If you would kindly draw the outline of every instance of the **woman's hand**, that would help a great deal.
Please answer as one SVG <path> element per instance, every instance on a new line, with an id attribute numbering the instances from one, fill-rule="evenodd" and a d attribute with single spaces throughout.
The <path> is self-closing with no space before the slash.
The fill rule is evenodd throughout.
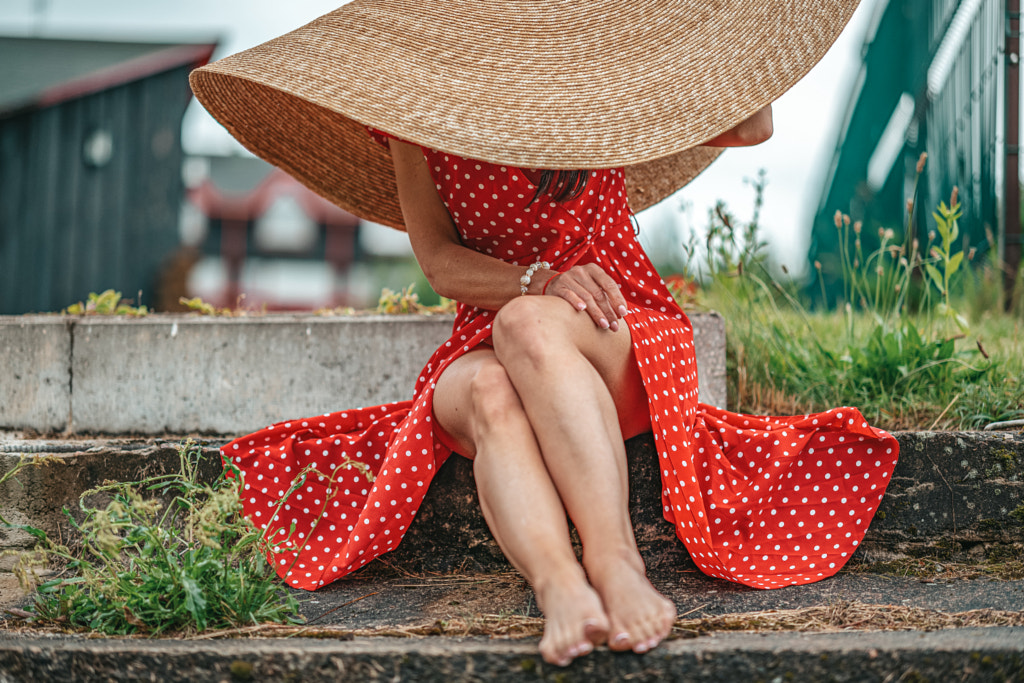
<path id="1" fill-rule="evenodd" d="M 581 266 L 575 266 L 552 277 L 535 277 L 542 285 L 546 282 L 545 294 L 563 298 L 580 311 L 587 311 L 597 326 L 614 331 L 618 329 L 618 320 L 627 314 L 628 307 L 617 283 L 597 264 L 586 264 Z M 537 273 L 544 276 L 548 273 Z"/>
<path id="2" fill-rule="evenodd" d="M 767 140 L 773 135 L 773 122 L 771 105 L 769 104 L 751 117 L 729 130 L 704 143 L 705 146 L 716 147 L 736 147 L 757 145 Z"/>

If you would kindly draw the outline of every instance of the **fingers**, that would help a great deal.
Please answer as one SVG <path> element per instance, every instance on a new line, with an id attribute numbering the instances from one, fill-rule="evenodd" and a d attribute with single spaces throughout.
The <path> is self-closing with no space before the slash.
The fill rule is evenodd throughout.
<path id="1" fill-rule="evenodd" d="M 547 293 L 564 298 L 578 310 L 587 312 L 598 327 L 614 331 L 618 329 L 618 320 L 627 314 L 628 307 L 617 283 L 596 264 L 587 264 L 583 266 L 576 266 L 555 276 L 548 284 Z"/>
<path id="2" fill-rule="evenodd" d="M 601 287 L 601 291 L 611 315 L 615 317 L 611 319 L 620 318 L 626 315 L 628 308 L 620 287 L 605 271 L 595 264 L 589 264 L 584 267 L 592 270 L 596 281 Z"/>

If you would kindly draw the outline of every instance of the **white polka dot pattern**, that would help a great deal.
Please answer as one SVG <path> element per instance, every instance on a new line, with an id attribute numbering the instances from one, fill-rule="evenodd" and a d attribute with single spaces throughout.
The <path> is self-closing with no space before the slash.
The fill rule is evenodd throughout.
<path id="1" fill-rule="evenodd" d="M 675 303 L 636 240 L 629 218 L 623 170 L 593 171 L 582 196 L 560 204 L 543 197 L 531 204 L 536 189 L 522 169 L 500 166 L 423 149 L 438 191 L 467 246 L 521 266 L 545 259 L 558 271 L 575 264 L 596 263 L 618 281 L 631 310 L 627 317 L 646 390 L 662 475 L 664 512 L 700 569 L 713 576 L 765 589 L 812 582 L 836 573 L 862 538 L 884 492 L 899 452 L 894 438 L 867 425 L 857 410 L 846 408 L 794 418 L 755 418 L 726 412 L 697 403 L 697 375 L 691 324 Z M 418 379 L 413 400 L 281 423 L 233 441 L 221 449 L 222 457 L 241 470 L 244 513 L 277 544 L 269 559 L 289 585 L 312 590 L 357 569 L 398 545 L 417 511 L 434 473 L 451 453 L 435 433 L 431 407 L 435 381 L 450 362 L 489 339 L 494 312 L 460 305 L 451 338 L 435 352 Z"/>

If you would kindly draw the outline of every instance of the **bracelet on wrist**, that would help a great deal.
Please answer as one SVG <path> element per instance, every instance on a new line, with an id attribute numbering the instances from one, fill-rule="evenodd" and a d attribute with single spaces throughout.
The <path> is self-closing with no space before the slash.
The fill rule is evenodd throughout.
<path id="1" fill-rule="evenodd" d="M 530 284 L 534 275 L 538 270 L 550 268 L 550 264 L 545 261 L 538 261 L 528 267 L 526 271 L 520 278 L 520 287 L 521 295 L 526 295 Z"/>

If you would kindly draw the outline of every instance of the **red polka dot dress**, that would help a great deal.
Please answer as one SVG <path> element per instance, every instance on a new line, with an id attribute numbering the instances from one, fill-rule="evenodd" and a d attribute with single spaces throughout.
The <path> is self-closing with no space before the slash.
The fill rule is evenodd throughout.
<path id="1" fill-rule="evenodd" d="M 868 425 L 856 409 L 842 408 L 815 415 L 761 418 L 730 413 L 697 402 L 697 373 L 691 326 L 638 244 L 631 224 L 622 169 L 593 171 L 581 196 L 560 204 L 543 197 L 531 204 L 536 188 L 523 170 L 424 149 L 435 185 L 467 247 L 522 266 L 548 260 L 554 270 L 595 262 L 620 283 L 631 312 L 626 316 L 646 390 L 661 471 L 663 512 L 699 567 L 710 575 L 764 589 L 808 583 L 836 574 L 859 544 L 885 491 L 899 451 L 895 438 Z M 276 546 L 268 557 L 288 585 L 313 590 L 355 570 L 398 545 L 413 520 L 434 474 L 451 452 L 432 417 L 433 390 L 438 377 L 454 359 L 488 341 L 495 312 L 459 304 L 452 336 L 432 356 L 418 379 L 412 400 L 279 423 L 225 445 L 221 455 L 241 473 L 244 512 Z"/>

